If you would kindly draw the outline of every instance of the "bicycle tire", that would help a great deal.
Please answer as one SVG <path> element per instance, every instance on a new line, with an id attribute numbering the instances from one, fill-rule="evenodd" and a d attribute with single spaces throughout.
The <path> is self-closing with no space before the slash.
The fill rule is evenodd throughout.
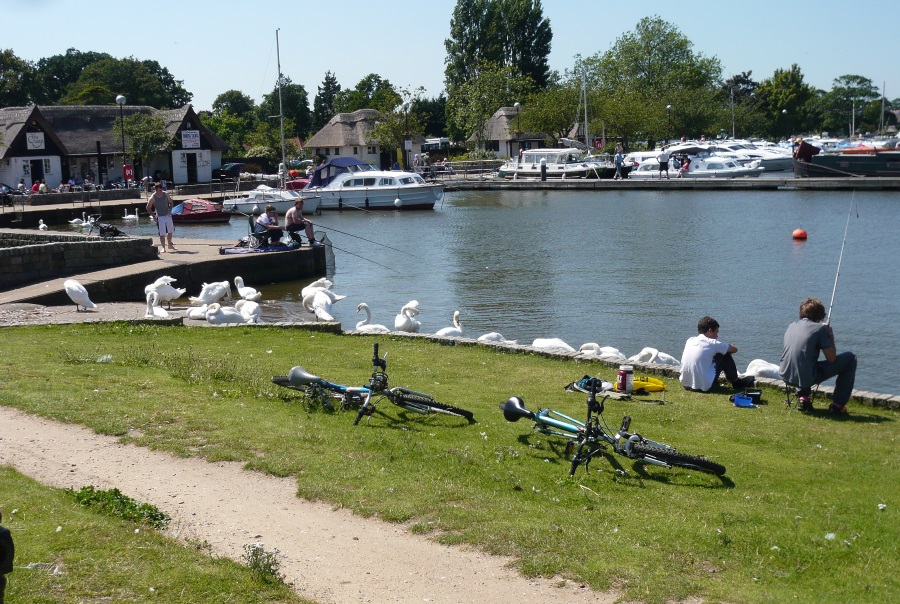
<path id="1" fill-rule="evenodd" d="M 726 467 L 722 465 L 700 457 L 689 455 L 670 449 L 664 449 L 657 447 L 639 443 L 635 443 L 631 449 L 633 453 L 642 458 L 648 456 L 662 461 L 670 465 L 688 469 L 692 469 L 720 476 L 726 474 Z"/>
<path id="2" fill-rule="evenodd" d="M 442 413 L 464 418 L 470 421 L 474 419 L 474 414 L 469 411 L 438 402 L 433 399 L 409 394 L 402 393 L 398 394 L 386 395 L 392 403 L 408 410 L 419 413 Z"/>

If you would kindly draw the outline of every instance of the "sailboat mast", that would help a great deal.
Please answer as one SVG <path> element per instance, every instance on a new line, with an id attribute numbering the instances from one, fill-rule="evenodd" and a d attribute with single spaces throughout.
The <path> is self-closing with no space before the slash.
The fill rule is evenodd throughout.
<path id="1" fill-rule="evenodd" d="M 280 125 L 281 147 L 281 161 L 282 169 L 280 175 L 282 190 L 286 186 L 285 182 L 287 169 L 285 147 L 284 124 L 282 97 L 282 76 L 280 64 L 280 50 L 279 35 L 280 27 L 276 31 L 277 68 L 278 74 L 279 112 Z"/>
<path id="2" fill-rule="evenodd" d="M 585 143 L 588 148 L 592 150 L 593 146 L 589 138 L 588 117 L 587 104 L 586 81 L 586 77 L 583 77 L 582 84 L 582 93 L 584 104 L 584 123 Z"/>

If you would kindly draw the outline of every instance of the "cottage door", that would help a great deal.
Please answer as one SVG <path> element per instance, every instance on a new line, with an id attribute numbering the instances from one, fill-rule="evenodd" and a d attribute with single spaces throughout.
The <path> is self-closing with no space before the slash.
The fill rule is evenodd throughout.
<path id="1" fill-rule="evenodd" d="M 186 160 L 187 182 L 190 184 L 197 182 L 197 153 L 186 153 Z"/>

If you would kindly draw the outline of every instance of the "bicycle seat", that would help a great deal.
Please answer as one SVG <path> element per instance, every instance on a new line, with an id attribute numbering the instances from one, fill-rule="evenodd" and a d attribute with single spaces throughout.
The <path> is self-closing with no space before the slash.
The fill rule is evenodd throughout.
<path id="1" fill-rule="evenodd" d="M 317 383 L 321 381 L 321 378 L 308 372 L 301 366 L 295 366 L 290 371 L 288 375 L 288 380 L 291 385 L 295 387 L 313 383 Z"/>
<path id="2" fill-rule="evenodd" d="M 524 406 L 524 401 L 519 397 L 513 396 L 504 403 L 500 405 L 500 408 L 503 412 L 504 418 L 508 421 L 515 422 L 522 418 L 534 419 L 534 413 L 528 410 Z"/>

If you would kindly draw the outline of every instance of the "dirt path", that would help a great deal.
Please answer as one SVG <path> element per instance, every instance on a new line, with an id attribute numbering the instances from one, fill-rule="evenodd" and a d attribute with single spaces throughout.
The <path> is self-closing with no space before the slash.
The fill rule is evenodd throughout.
<path id="1" fill-rule="evenodd" d="M 177 537 L 208 541 L 214 554 L 241 560 L 244 545 L 261 540 L 267 550 L 279 549 L 283 573 L 303 596 L 324 603 L 368 602 L 379 603 L 541 603 L 613 603 L 616 594 L 595 592 L 571 582 L 527 579 L 507 567 L 509 560 L 457 547 L 446 547 L 406 531 L 405 527 L 359 518 L 346 511 L 297 499 L 294 481 L 244 471 L 237 463 L 209 463 L 195 459 L 180 459 L 138 447 L 119 444 L 115 438 L 98 435 L 80 426 L 54 423 L 0 405 L 0 464 L 9 465 L 44 484 L 63 488 L 90 485 L 106 489 L 116 487 L 134 499 L 153 504 L 173 517 L 170 531 Z"/>

